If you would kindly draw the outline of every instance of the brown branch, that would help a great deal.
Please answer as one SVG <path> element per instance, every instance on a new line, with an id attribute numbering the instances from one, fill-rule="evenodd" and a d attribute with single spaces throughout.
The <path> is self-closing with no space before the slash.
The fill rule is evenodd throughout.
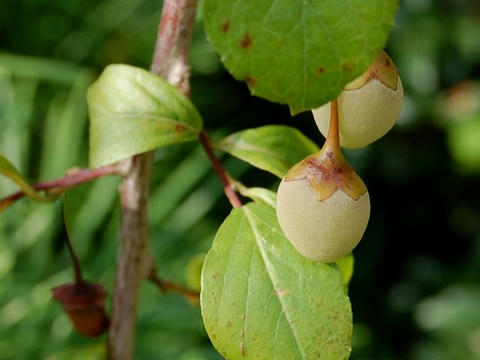
<path id="1" fill-rule="evenodd" d="M 120 164 L 116 164 L 93 169 L 73 169 L 68 172 L 67 175 L 61 178 L 38 183 L 31 186 L 37 191 L 47 191 L 53 193 L 63 192 L 71 188 L 81 184 L 95 180 L 102 177 L 114 175 L 124 175 L 125 171 L 123 166 Z M 3 205 L 12 203 L 25 197 L 25 193 L 23 191 L 19 191 L 1 199 L 0 200 L 0 208 L 3 208 Z"/>
<path id="2" fill-rule="evenodd" d="M 191 304 L 195 306 L 199 306 L 200 302 L 199 296 L 200 296 L 199 292 L 185 287 L 174 282 L 162 279 L 157 276 L 154 268 L 153 267 L 150 273 L 148 279 L 159 288 L 160 291 L 165 293 L 170 292 L 174 292 L 179 294 L 185 297 Z"/>
<path id="3" fill-rule="evenodd" d="M 158 31 L 157 39 L 151 69 L 152 73 L 162 76 L 169 82 L 174 85 L 183 93 L 188 96 L 190 95 L 190 69 L 188 63 L 188 53 L 194 26 L 197 7 L 197 0 L 165 0 L 163 6 L 162 17 Z"/>
<path id="4" fill-rule="evenodd" d="M 133 351 L 137 303 L 139 290 L 141 283 L 152 269 L 153 263 L 147 239 L 147 210 L 152 164 L 152 152 L 134 156 L 131 160 L 131 166 L 121 186 L 120 193 L 122 209 L 121 246 L 117 262 L 117 270 L 115 286 L 113 297 L 112 318 L 108 340 L 109 358 L 115 360 L 131 360 Z M 188 52 L 194 25 L 197 4 L 197 0 L 164 0 L 163 9 L 151 68 L 151 72 L 163 77 L 172 84 L 178 87 L 184 94 L 189 95 L 189 81 Z"/>
<path id="5" fill-rule="evenodd" d="M 228 175 L 220 162 L 215 155 L 206 130 L 199 133 L 199 139 L 211 163 L 223 186 L 225 194 L 230 202 L 233 208 L 241 207 L 242 203 L 235 190 L 234 187 L 229 178 Z"/>

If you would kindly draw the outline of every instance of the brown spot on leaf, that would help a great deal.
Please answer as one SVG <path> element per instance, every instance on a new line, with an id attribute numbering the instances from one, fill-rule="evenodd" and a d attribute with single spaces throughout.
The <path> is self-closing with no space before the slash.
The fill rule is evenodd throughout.
<path id="1" fill-rule="evenodd" d="M 353 64 L 350 62 L 344 62 L 342 65 L 342 70 L 347 71 L 351 71 L 353 68 Z"/>
<path id="2" fill-rule="evenodd" d="M 245 357 L 246 353 L 246 348 L 244 343 L 242 342 L 240 346 L 241 352 L 242 357 Z"/>
<path id="3" fill-rule="evenodd" d="M 228 320 L 226 326 L 229 327 L 233 326 L 232 325 L 232 323 L 229 319 L 229 322 Z"/>
<path id="4" fill-rule="evenodd" d="M 221 27 L 221 31 L 225 33 L 229 31 L 231 26 L 231 24 L 230 20 L 226 20 L 222 25 Z"/>
<path id="5" fill-rule="evenodd" d="M 325 72 L 325 68 L 322 66 L 321 66 L 317 68 L 315 72 L 316 72 L 317 75 L 321 75 Z"/>
<path id="6" fill-rule="evenodd" d="M 183 125 L 179 124 L 177 125 L 176 125 L 175 129 L 178 134 L 180 135 L 185 131 L 185 127 Z"/>
<path id="7" fill-rule="evenodd" d="M 250 48 L 252 44 L 253 40 L 249 34 L 247 33 L 245 33 L 242 39 L 240 44 L 242 48 L 246 50 Z"/>
<path id="8" fill-rule="evenodd" d="M 243 80 L 250 86 L 255 86 L 257 82 L 256 78 L 254 76 L 248 75 L 250 76 L 248 76 Z"/>
<path id="9" fill-rule="evenodd" d="M 387 57 L 385 60 L 385 64 L 386 66 L 390 66 L 391 65 L 391 61 L 390 58 Z"/>

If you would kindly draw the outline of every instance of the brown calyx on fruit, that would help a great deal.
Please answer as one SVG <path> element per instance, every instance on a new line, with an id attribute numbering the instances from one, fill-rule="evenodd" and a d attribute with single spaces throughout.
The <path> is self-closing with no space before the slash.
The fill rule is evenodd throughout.
<path id="1" fill-rule="evenodd" d="M 387 87 L 393 90 L 397 90 L 398 82 L 398 72 L 396 66 L 388 55 L 384 50 L 381 50 L 376 57 L 374 61 L 370 67 L 361 75 L 349 83 L 345 86 L 345 90 L 353 90 L 361 88 L 365 85 L 371 80 L 374 79 L 380 82 Z"/>
<path id="2" fill-rule="evenodd" d="M 367 188 L 361 179 L 340 153 L 336 154 L 330 150 L 324 148 L 318 153 L 308 157 L 290 169 L 285 177 L 285 181 L 291 181 L 307 179 L 312 192 L 316 195 L 319 201 L 325 200 L 339 190 L 342 191 L 354 200 L 358 200 L 361 196 L 367 192 Z"/>
<path id="3" fill-rule="evenodd" d="M 339 128 L 338 107 L 337 100 L 331 101 L 331 113 L 329 133 L 324 145 L 318 153 L 309 156 L 299 163 L 290 168 L 285 177 L 285 181 L 293 181 L 307 179 L 312 192 L 316 195 L 318 200 L 322 201 L 330 197 L 338 190 L 342 191 L 354 200 L 358 200 L 361 196 L 367 192 L 367 188 L 361 179 L 356 173 L 343 156 L 340 149 L 339 140 Z"/>
<path id="4" fill-rule="evenodd" d="M 108 328 L 109 322 L 108 318 L 105 312 L 104 301 L 105 303 L 106 292 L 102 286 L 98 284 L 88 283 L 83 281 L 72 284 L 65 284 L 52 289 L 53 298 L 61 303 L 62 307 L 67 313 L 75 329 L 81 334 L 88 337 L 95 337 L 101 335 Z"/>

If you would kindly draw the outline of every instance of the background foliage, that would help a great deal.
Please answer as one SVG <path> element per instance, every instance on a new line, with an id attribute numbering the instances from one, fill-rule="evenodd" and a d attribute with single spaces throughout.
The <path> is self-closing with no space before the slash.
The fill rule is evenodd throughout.
<path id="1" fill-rule="evenodd" d="M 362 151 L 347 152 L 347 156 L 369 187 L 372 204 L 371 222 L 362 241 L 355 251 L 355 272 L 350 288 L 355 323 L 352 359 L 480 360 L 480 142 L 480 41 L 480 4 L 466 0 L 403 0 L 387 48 L 399 68 L 406 92 L 402 115 L 396 127 L 386 137 Z M 0 152 L 33 181 L 60 177 L 67 168 L 88 163 L 87 141 L 86 88 L 108 63 L 126 63 L 149 68 L 161 8 L 156 0 L 21 0 L 0 0 Z M 50 297 L 50 287 L 72 279 L 72 271 L 61 239 L 65 236 L 59 203 L 44 205 L 24 200 L 0 214 L 0 359 L 102 359 L 103 339 L 89 340 L 74 334 L 65 315 Z M 230 208 L 203 152 L 195 144 L 183 144 L 157 150 L 155 155 L 154 182 L 150 212 L 151 241 L 162 276 L 186 283 L 188 262 L 209 249 L 215 232 Z M 216 129 L 215 138 L 250 127 L 272 124 L 295 125 L 320 146 L 323 140 L 309 113 L 290 117 L 288 108 L 249 96 L 247 87 L 228 76 L 203 34 L 200 13 L 192 45 L 192 97 L 209 129 Z M 207 340 L 198 310 L 176 295 L 162 295 L 147 282 L 142 288 L 136 349 L 138 359 L 220 359 Z M 118 237 L 118 201 L 116 195 L 118 179 L 111 178 L 80 187 L 67 197 L 71 206 L 72 240 L 80 255 L 88 279 L 112 286 Z M 246 184 L 276 188 L 277 178 L 225 155 L 223 159 L 228 170 Z M 0 197 L 16 189 L 10 182 L 0 178 Z"/>

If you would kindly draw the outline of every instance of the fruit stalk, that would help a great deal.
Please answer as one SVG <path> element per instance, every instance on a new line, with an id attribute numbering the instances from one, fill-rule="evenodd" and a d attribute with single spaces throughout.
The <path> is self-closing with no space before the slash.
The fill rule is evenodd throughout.
<path id="1" fill-rule="evenodd" d="M 330 122 L 328 134 L 327 138 L 324 145 L 324 148 L 337 153 L 340 151 L 339 128 L 338 104 L 336 99 L 331 101 L 330 106 L 331 106 L 330 117 Z"/>

